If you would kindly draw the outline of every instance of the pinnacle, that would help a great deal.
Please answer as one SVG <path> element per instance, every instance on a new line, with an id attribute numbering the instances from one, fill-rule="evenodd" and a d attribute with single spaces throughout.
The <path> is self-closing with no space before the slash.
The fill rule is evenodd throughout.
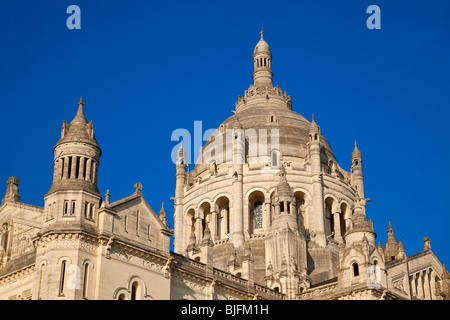
<path id="1" fill-rule="evenodd" d="M 86 125 L 87 123 L 87 121 L 85 117 L 83 108 L 84 104 L 84 103 L 81 97 L 80 100 L 78 103 L 78 110 L 76 115 L 72 121 L 71 124 L 77 124 Z"/>

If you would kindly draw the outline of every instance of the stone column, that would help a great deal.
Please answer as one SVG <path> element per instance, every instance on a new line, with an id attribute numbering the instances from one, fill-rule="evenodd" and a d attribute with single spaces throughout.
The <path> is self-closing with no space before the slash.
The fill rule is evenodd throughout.
<path id="1" fill-rule="evenodd" d="M 186 223 L 184 214 L 183 210 L 184 204 L 184 192 L 186 181 L 186 165 L 183 158 L 177 163 L 176 170 L 176 185 L 175 189 L 174 210 L 174 241 L 173 239 L 175 253 L 182 254 L 186 248 L 188 244 L 188 240 L 190 236 L 190 233 L 183 236 L 183 230 Z"/>
<path id="2" fill-rule="evenodd" d="M 196 231 L 196 237 L 197 243 L 199 243 L 200 244 L 203 238 L 203 232 L 202 219 L 200 217 L 196 217 L 195 223 L 196 225 L 195 229 Z"/>
<path id="3" fill-rule="evenodd" d="M 417 296 L 421 299 L 425 298 L 424 297 L 423 282 L 422 276 L 422 272 L 418 273 L 417 274 Z"/>
<path id="4" fill-rule="evenodd" d="M 92 159 L 89 159 L 88 157 L 86 168 L 86 176 L 85 180 L 90 181 L 91 181 L 91 173 Z"/>
<path id="5" fill-rule="evenodd" d="M 264 227 L 265 231 L 268 231 L 270 229 L 271 221 L 271 206 L 270 202 L 266 202 L 265 205 L 266 210 L 265 211 L 264 223 Z"/>
<path id="6" fill-rule="evenodd" d="M 424 271 L 424 283 L 425 299 L 428 300 L 432 300 L 431 297 L 431 292 L 430 281 L 429 277 L 430 277 L 429 269 L 428 269 Z"/>
<path id="7" fill-rule="evenodd" d="M 434 271 L 435 270 L 431 270 L 430 275 L 430 281 L 431 299 L 433 300 L 437 300 L 435 293 L 436 287 L 436 283 L 435 279 L 436 275 Z"/>
<path id="8" fill-rule="evenodd" d="M 280 205 L 278 202 L 275 206 L 274 211 L 275 209 L 275 214 L 276 216 L 280 215 Z"/>
<path id="9" fill-rule="evenodd" d="M 339 212 L 335 212 L 334 214 L 333 212 L 334 220 L 334 229 L 335 233 L 334 238 L 337 242 L 342 243 L 343 241 L 343 239 L 341 233 L 340 217 L 341 213 Z"/>
<path id="10" fill-rule="evenodd" d="M 218 213 L 215 211 L 214 211 L 210 214 L 212 214 L 211 223 L 211 229 L 210 227 L 211 233 L 211 237 L 212 241 L 216 241 L 217 240 L 218 228 Z"/>
<path id="11" fill-rule="evenodd" d="M 314 182 L 313 183 L 313 202 L 314 210 L 313 217 L 309 220 L 311 225 L 313 225 L 315 230 L 316 236 L 316 240 L 318 244 L 324 247 L 326 246 L 325 229 L 324 216 L 323 193 L 322 187 L 321 176 L 317 174 L 313 178 Z"/>
<path id="12" fill-rule="evenodd" d="M 333 220 L 334 224 L 333 229 L 334 227 L 334 240 L 338 242 L 342 243 L 343 241 L 341 233 L 340 219 L 340 215 L 342 214 L 339 206 L 337 202 L 335 201 L 333 201 L 332 206 L 332 210 L 331 214 L 333 215 Z"/>
<path id="13" fill-rule="evenodd" d="M 78 179 L 84 179 L 85 171 L 85 157 L 80 157 L 80 166 L 79 170 Z"/>
<path id="14" fill-rule="evenodd" d="M 76 156 L 72 156 L 71 159 L 71 172 L 70 177 L 71 179 L 75 179 L 76 175 L 76 166 L 77 158 Z"/>
<path id="15" fill-rule="evenodd" d="M 96 184 L 97 183 L 98 169 L 98 165 L 96 161 L 93 162 L 92 179 L 92 183 Z"/>
<path id="16" fill-rule="evenodd" d="M 232 239 L 235 247 L 239 247 L 244 243 L 243 220 L 243 165 L 244 161 L 243 154 L 243 146 L 245 137 L 243 135 L 244 133 L 242 129 L 237 129 L 233 134 L 234 142 L 233 169 L 233 214 L 231 220 L 233 224 L 233 235 Z"/>
<path id="17" fill-rule="evenodd" d="M 417 289 L 416 278 L 416 274 L 413 274 L 411 277 L 411 283 L 412 295 L 413 297 L 417 297 Z"/>

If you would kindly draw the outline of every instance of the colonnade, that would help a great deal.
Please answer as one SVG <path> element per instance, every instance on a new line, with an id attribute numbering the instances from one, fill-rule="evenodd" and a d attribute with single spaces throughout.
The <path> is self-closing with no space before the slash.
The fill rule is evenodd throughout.
<path id="1" fill-rule="evenodd" d="M 74 179 L 83 180 L 91 182 L 95 184 L 97 182 L 98 172 L 98 162 L 91 158 L 79 156 L 67 156 L 57 159 L 54 168 L 54 180 L 65 179 Z"/>

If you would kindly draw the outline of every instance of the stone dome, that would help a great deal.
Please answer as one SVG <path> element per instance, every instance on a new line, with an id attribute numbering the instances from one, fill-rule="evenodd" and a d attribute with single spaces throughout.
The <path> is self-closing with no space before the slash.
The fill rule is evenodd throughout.
<path id="1" fill-rule="evenodd" d="M 270 48 L 268 44 L 265 40 L 261 38 L 255 47 L 254 52 L 254 53 L 261 52 L 267 52 L 271 53 Z"/>
<path id="2" fill-rule="evenodd" d="M 288 157 L 300 158 L 304 159 L 307 155 L 307 144 L 309 140 L 309 130 L 312 124 L 305 117 L 287 108 L 265 106 L 258 108 L 252 108 L 244 109 L 224 121 L 216 132 L 222 132 L 225 136 L 225 131 L 234 129 L 235 127 L 239 127 L 245 132 L 248 130 L 255 130 L 259 137 L 258 133 L 260 129 L 267 129 L 267 141 L 270 145 L 271 133 L 272 129 L 279 129 L 279 150 L 282 160 L 286 161 Z M 336 164 L 336 160 L 330 145 L 321 134 L 320 144 L 321 150 L 321 162 L 327 164 L 329 160 L 333 160 Z M 205 163 L 201 163 L 194 166 L 197 173 L 207 169 L 209 164 Z M 213 142 L 209 139 L 203 147 L 203 151 Z M 224 154 L 226 145 L 224 141 Z"/>

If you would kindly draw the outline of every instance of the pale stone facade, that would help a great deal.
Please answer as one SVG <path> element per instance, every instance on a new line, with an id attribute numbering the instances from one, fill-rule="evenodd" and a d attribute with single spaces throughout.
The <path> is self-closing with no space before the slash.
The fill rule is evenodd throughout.
<path id="1" fill-rule="evenodd" d="M 424 239 L 424 251 L 407 257 L 402 243 L 396 241 L 390 223 L 386 245 L 377 244 L 372 222 L 366 218 L 366 202 L 362 166 L 362 154 L 355 143 L 350 172 L 341 168 L 314 118 L 310 121 L 292 110 L 291 98 L 277 86 L 273 87 L 270 49 L 261 32 L 261 38 L 254 50 L 254 82 L 237 101 L 235 114 L 223 122 L 202 149 L 201 158 L 191 171 L 187 171 L 186 152 L 181 142 L 177 155 L 174 206 L 174 230 L 169 229 L 164 204 L 157 215 L 143 197 L 141 183 L 136 183 L 134 194 L 111 203 L 109 190 L 103 198 L 98 191 L 97 182 L 101 151 L 94 134 L 93 123 L 86 121 L 81 98 L 76 116 L 70 123 L 64 121 L 60 138 L 54 149 L 53 183 L 45 197 L 44 208 L 20 203 L 19 178 L 8 178 L 6 192 L 0 207 L 0 299 L 147 299 L 151 300 L 184 299 L 204 300 L 293 299 L 448 299 L 450 278 L 446 269 L 432 251 L 429 239 Z M 170 252 L 170 239 L 174 235 L 174 252 Z"/>

